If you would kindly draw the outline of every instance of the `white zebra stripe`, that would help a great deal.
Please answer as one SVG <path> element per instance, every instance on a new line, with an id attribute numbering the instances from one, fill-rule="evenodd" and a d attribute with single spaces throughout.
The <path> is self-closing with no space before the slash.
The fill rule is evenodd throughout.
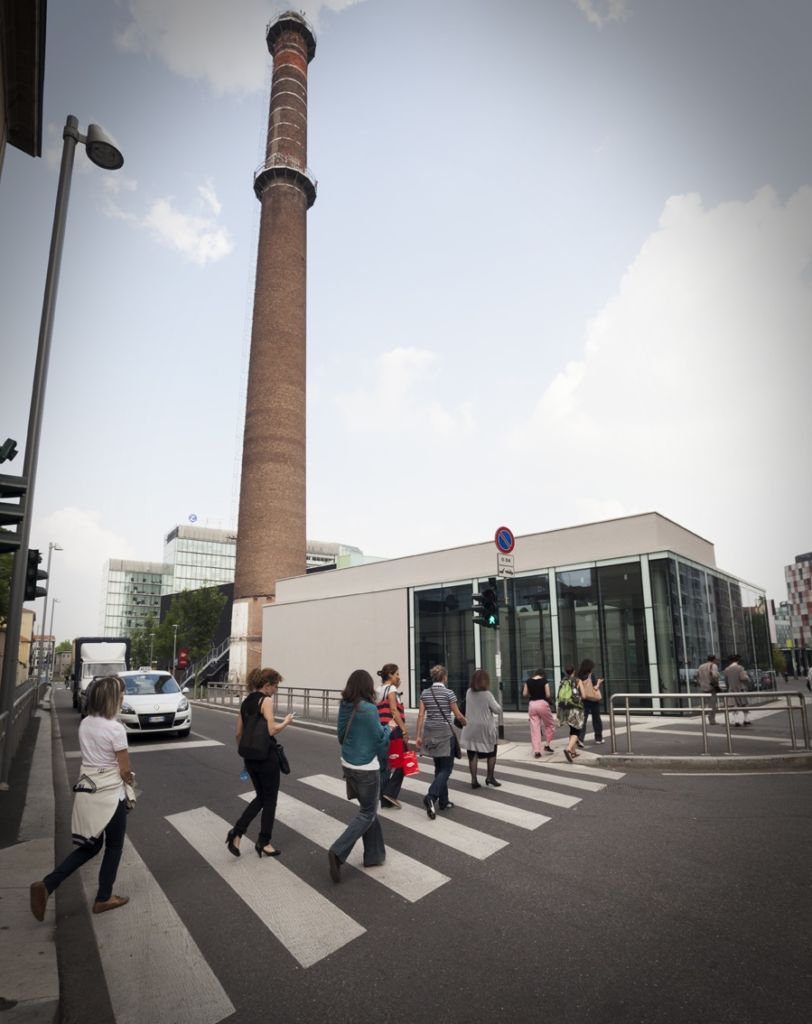
<path id="1" fill-rule="evenodd" d="M 507 775 L 528 779 L 533 779 L 545 784 L 549 784 L 595 792 L 598 792 L 606 788 L 606 783 L 566 777 L 558 777 L 544 772 L 544 767 L 538 770 L 517 768 L 499 763 L 497 770 L 500 776 Z"/>
<path id="2" fill-rule="evenodd" d="M 479 796 L 454 788 L 452 802 L 458 807 L 528 830 L 534 830 L 551 819 L 547 816 L 519 808 L 488 797 Z M 418 781 L 407 777 L 404 781 L 404 789 L 415 792 L 425 792 L 426 786 L 425 781 Z M 394 817 L 399 812 L 395 811 L 391 815 L 387 811 L 386 818 Z"/>
<path id="3" fill-rule="evenodd" d="M 342 947 L 365 932 L 364 928 L 283 865 L 278 858 L 257 858 L 249 845 L 247 850 L 251 855 L 235 859 L 228 855 L 223 841 L 231 825 L 204 806 L 193 810 L 172 815 L 166 818 L 259 918 L 302 967 L 309 967 Z M 173 1020 L 172 1015 L 158 1014 L 155 1019 Z"/>
<path id="4" fill-rule="evenodd" d="M 127 907 L 91 918 L 109 994 L 117 1024 L 141 1024 L 145 1021 L 171 1021 L 175 1024 L 217 1024 L 234 1013 L 235 1009 L 189 932 L 131 842 L 126 837 L 119 873 L 119 890 L 131 897 Z M 96 894 L 96 872 L 88 870 L 80 873 L 87 899 L 92 903 Z"/>
<path id="5" fill-rule="evenodd" d="M 426 837 L 448 846 L 459 852 L 480 860 L 486 859 L 509 844 L 505 841 L 454 822 L 438 811 L 436 820 L 429 821 L 424 810 L 405 804 L 400 809 L 386 815 L 386 823 L 392 822 L 417 832 Z M 317 775 L 298 780 L 335 797 L 346 799 L 346 786 L 343 780 L 323 775 Z"/>
<path id="6" fill-rule="evenodd" d="M 395 893 L 410 902 L 416 902 L 450 880 L 447 876 L 387 845 L 387 854 L 385 864 L 370 869 L 364 868 L 362 844 L 358 843 L 346 862 L 362 871 L 368 877 L 388 887 Z M 326 851 L 346 827 L 345 823 L 280 791 L 278 796 L 276 819 Z M 240 796 L 248 803 L 256 794 L 252 792 Z"/>

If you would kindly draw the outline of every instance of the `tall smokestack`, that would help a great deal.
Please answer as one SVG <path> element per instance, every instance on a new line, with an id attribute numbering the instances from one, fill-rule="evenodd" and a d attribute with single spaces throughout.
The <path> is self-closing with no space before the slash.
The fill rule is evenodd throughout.
<path id="1" fill-rule="evenodd" d="M 266 39 L 273 63 L 266 159 L 255 175 L 254 190 L 261 204 L 261 211 L 243 448 L 230 665 L 240 680 L 259 663 L 261 651 L 261 607 L 274 598 L 277 579 L 306 572 L 306 212 L 316 198 L 316 183 L 307 168 L 307 71 L 316 49 L 315 35 L 302 15 L 289 11 L 268 24 Z"/>

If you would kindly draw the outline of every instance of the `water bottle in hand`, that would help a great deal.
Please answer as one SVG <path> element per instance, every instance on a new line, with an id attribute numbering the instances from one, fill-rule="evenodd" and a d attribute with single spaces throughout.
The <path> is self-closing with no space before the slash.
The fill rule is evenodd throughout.
<path id="1" fill-rule="evenodd" d="M 249 780 L 249 775 L 246 769 L 244 767 L 239 776 L 240 780 L 245 782 Z"/>

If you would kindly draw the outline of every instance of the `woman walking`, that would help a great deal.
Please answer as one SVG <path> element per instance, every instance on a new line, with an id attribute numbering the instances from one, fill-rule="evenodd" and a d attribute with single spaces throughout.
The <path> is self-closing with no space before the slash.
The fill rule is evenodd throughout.
<path id="1" fill-rule="evenodd" d="M 274 668 L 258 668 L 249 673 L 248 686 L 252 692 L 243 700 L 237 722 L 236 737 L 238 746 L 253 716 L 261 716 L 270 738 L 266 756 L 262 759 L 244 759 L 245 768 L 253 784 L 256 795 L 227 835 L 226 844 L 230 853 L 236 857 L 240 856 L 240 840 L 257 814 L 261 812 L 260 832 L 255 847 L 258 856 L 278 857 L 282 851 L 273 847 L 271 841 L 280 781 L 280 761 L 276 735 L 288 726 L 293 719 L 293 714 L 288 714 L 280 723 L 275 720 L 273 707 L 278 688 L 283 678 Z"/>
<path id="2" fill-rule="evenodd" d="M 469 689 L 466 695 L 466 724 L 462 731 L 460 741 L 467 751 L 472 789 L 482 788 L 477 778 L 477 766 L 479 760 L 486 760 L 486 784 L 495 787 L 501 786 L 494 776 L 497 751 L 499 706 L 490 689 L 490 676 L 485 670 L 478 669 L 473 673 Z"/>
<path id="3" fill-rule="evenodd" d="M 580 690 L 583 701 L 583 713 L 584 721 L 578 739 L 578 745 L 583 747 L 586 733 L 587 722 L 591 716 L 595 744 L 602 744 L 602 722 L 600 712 L 600 703 L 602 699 L 601 685 L 605 682 L 603 678 L 596 678 L 593 672 L 595 662 L 589 659 L 584 659 L 581 663 L 576 674 L 580 684 Z"/>
<path id="4" fill-rule="evenodd" d="M 550 685 L 543 670 L 537 668 L 528 678 L 523 687 L 522 696 L 528 700 L 528 712 L 530 725 L 531 743 L 535 758 L 541 758 L 541 735 L 543 727 L 545 739 L 544 752 L 554 754 L 551 744 L 555 734 L 555 722 L 552 709 L 552 695 Z"/>
<path id="5" fill-rule="evenodd" d="M 451 723 L 451 715 L 462 726 L 466 726 L 466 719 L 459 710 L 456 695 L 447 686 L 447 673 L 444 666 L 436 665 L 431 670 L 432 684 L 421 692 L 416 731 L 416 748 L 434 759 L 435 777 L 423 801 L 428 817 L 434 821 L 437 805 L 441 811 L 452 809 L 454 805 L 448 799 L 448 780 L 453 769 L 455 753 L 458 748 L 458 741 Z"/>
<path id="6" fill-rule="evenodd" d="M 123 687 L 118 676 L 107 676 L 95 681 L 87 695 L 87 715 L 78 727 L 81 761 L 79 779 L 74 787 L 75 796 L 71 825 L 75 849 L 43 880 L 32 883 L 30 890 L 30 908 L 37 920 L 43 921 L 49 895 L 71 874 L 99 853 L 104 844 L 104 853 L 100 867 L 97 892 L 92 910 L 95 915 L 127 905 L 129 898 L 112 894 L 122 852 L 126 829 L 127 799 L 135 799 L 132 791 L 126 792 L 134 777 L 130 768 L 127 735 L 124 727 L 116 718 L 123 700 Z"/>
<path id="7" fill-rule="evenodd" d="M 386 852 L 380 821 L 377 812 L 380 789 L 380 759 L 387 756 L 394 719 L 385 726 L 380 722 L 372 677 L 366 670 L 358 669 L 351 673 L 342 692 L 338 715 L 337 734 L 341 747 L 341 763 L 349 795 L 351 791 L 359 803 L 359 812 L 328 850 L 329 869 L 332 880 L 337 883 L 341 881 L 341 868 L 359 838 L 363 839 L 364 856 L 363 861 L 365 867 L 373 867 L 384 863 Z"/>
<path id="8" fill-rule="evenodd" d="M 573 665 L 566 665 L 565 670 L 565 676 L 560 682 L 557 695 L 558 719 L 559 724 L 569 728 L 569 739 L 564 752 L 565 758 L 571 763 L 579 756 L 576 748 L 583 723 L 583 704 L 580 686 L 580 681 L 575 674 L 575 669 Z"/>
<path id="9" fill-rule="evenodd" d="M 382 679 L 383 685 L 377 706 L 381 724 L 387 727 L 391 721 L 395 724 L 391 731 L 389 752 L 407 747 L 409 739 L 402 694 L 400 690 L 400 678 L 398 666 L 388 662 L 377 674 Z M 388 759 L 381 771 L 381 807 L 402 808 L 398 798 L 402 786 L 404 775 L 402 766 L 390 771 Z"/>

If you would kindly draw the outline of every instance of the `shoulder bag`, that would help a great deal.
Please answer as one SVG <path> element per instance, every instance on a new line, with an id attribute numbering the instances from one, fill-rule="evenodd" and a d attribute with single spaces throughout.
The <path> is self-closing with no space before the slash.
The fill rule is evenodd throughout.
<path id="1" fill-rule="evenodd" d="M 243 724 L 243 728 L 238 747 L 238 753 L 245 761 L 262 761 L 267 759 L 274 741 L 268 731 L 267 723 L 261 712 L 262 705 L 265 698 L 264 695 L 260 700 L 255 713 L 246 719 Z"/>
<path id="2" fill-rule="evenodd" d="M 600 702 L 602 698 L 601 690 L 593 682 L 591 676 L 581 681 L 581 688 L 583 699 L 591 701 Z"/>
<path id="3" fill-rule="evenodd" d="M 458 737 L 440 705 L 431 687 L 429 689 L 436 705 L 441 715 L 449 728 L 451 739 L 451 747 L 454 758 L 458 760 L 461 756 L 461 749 Z"/>

